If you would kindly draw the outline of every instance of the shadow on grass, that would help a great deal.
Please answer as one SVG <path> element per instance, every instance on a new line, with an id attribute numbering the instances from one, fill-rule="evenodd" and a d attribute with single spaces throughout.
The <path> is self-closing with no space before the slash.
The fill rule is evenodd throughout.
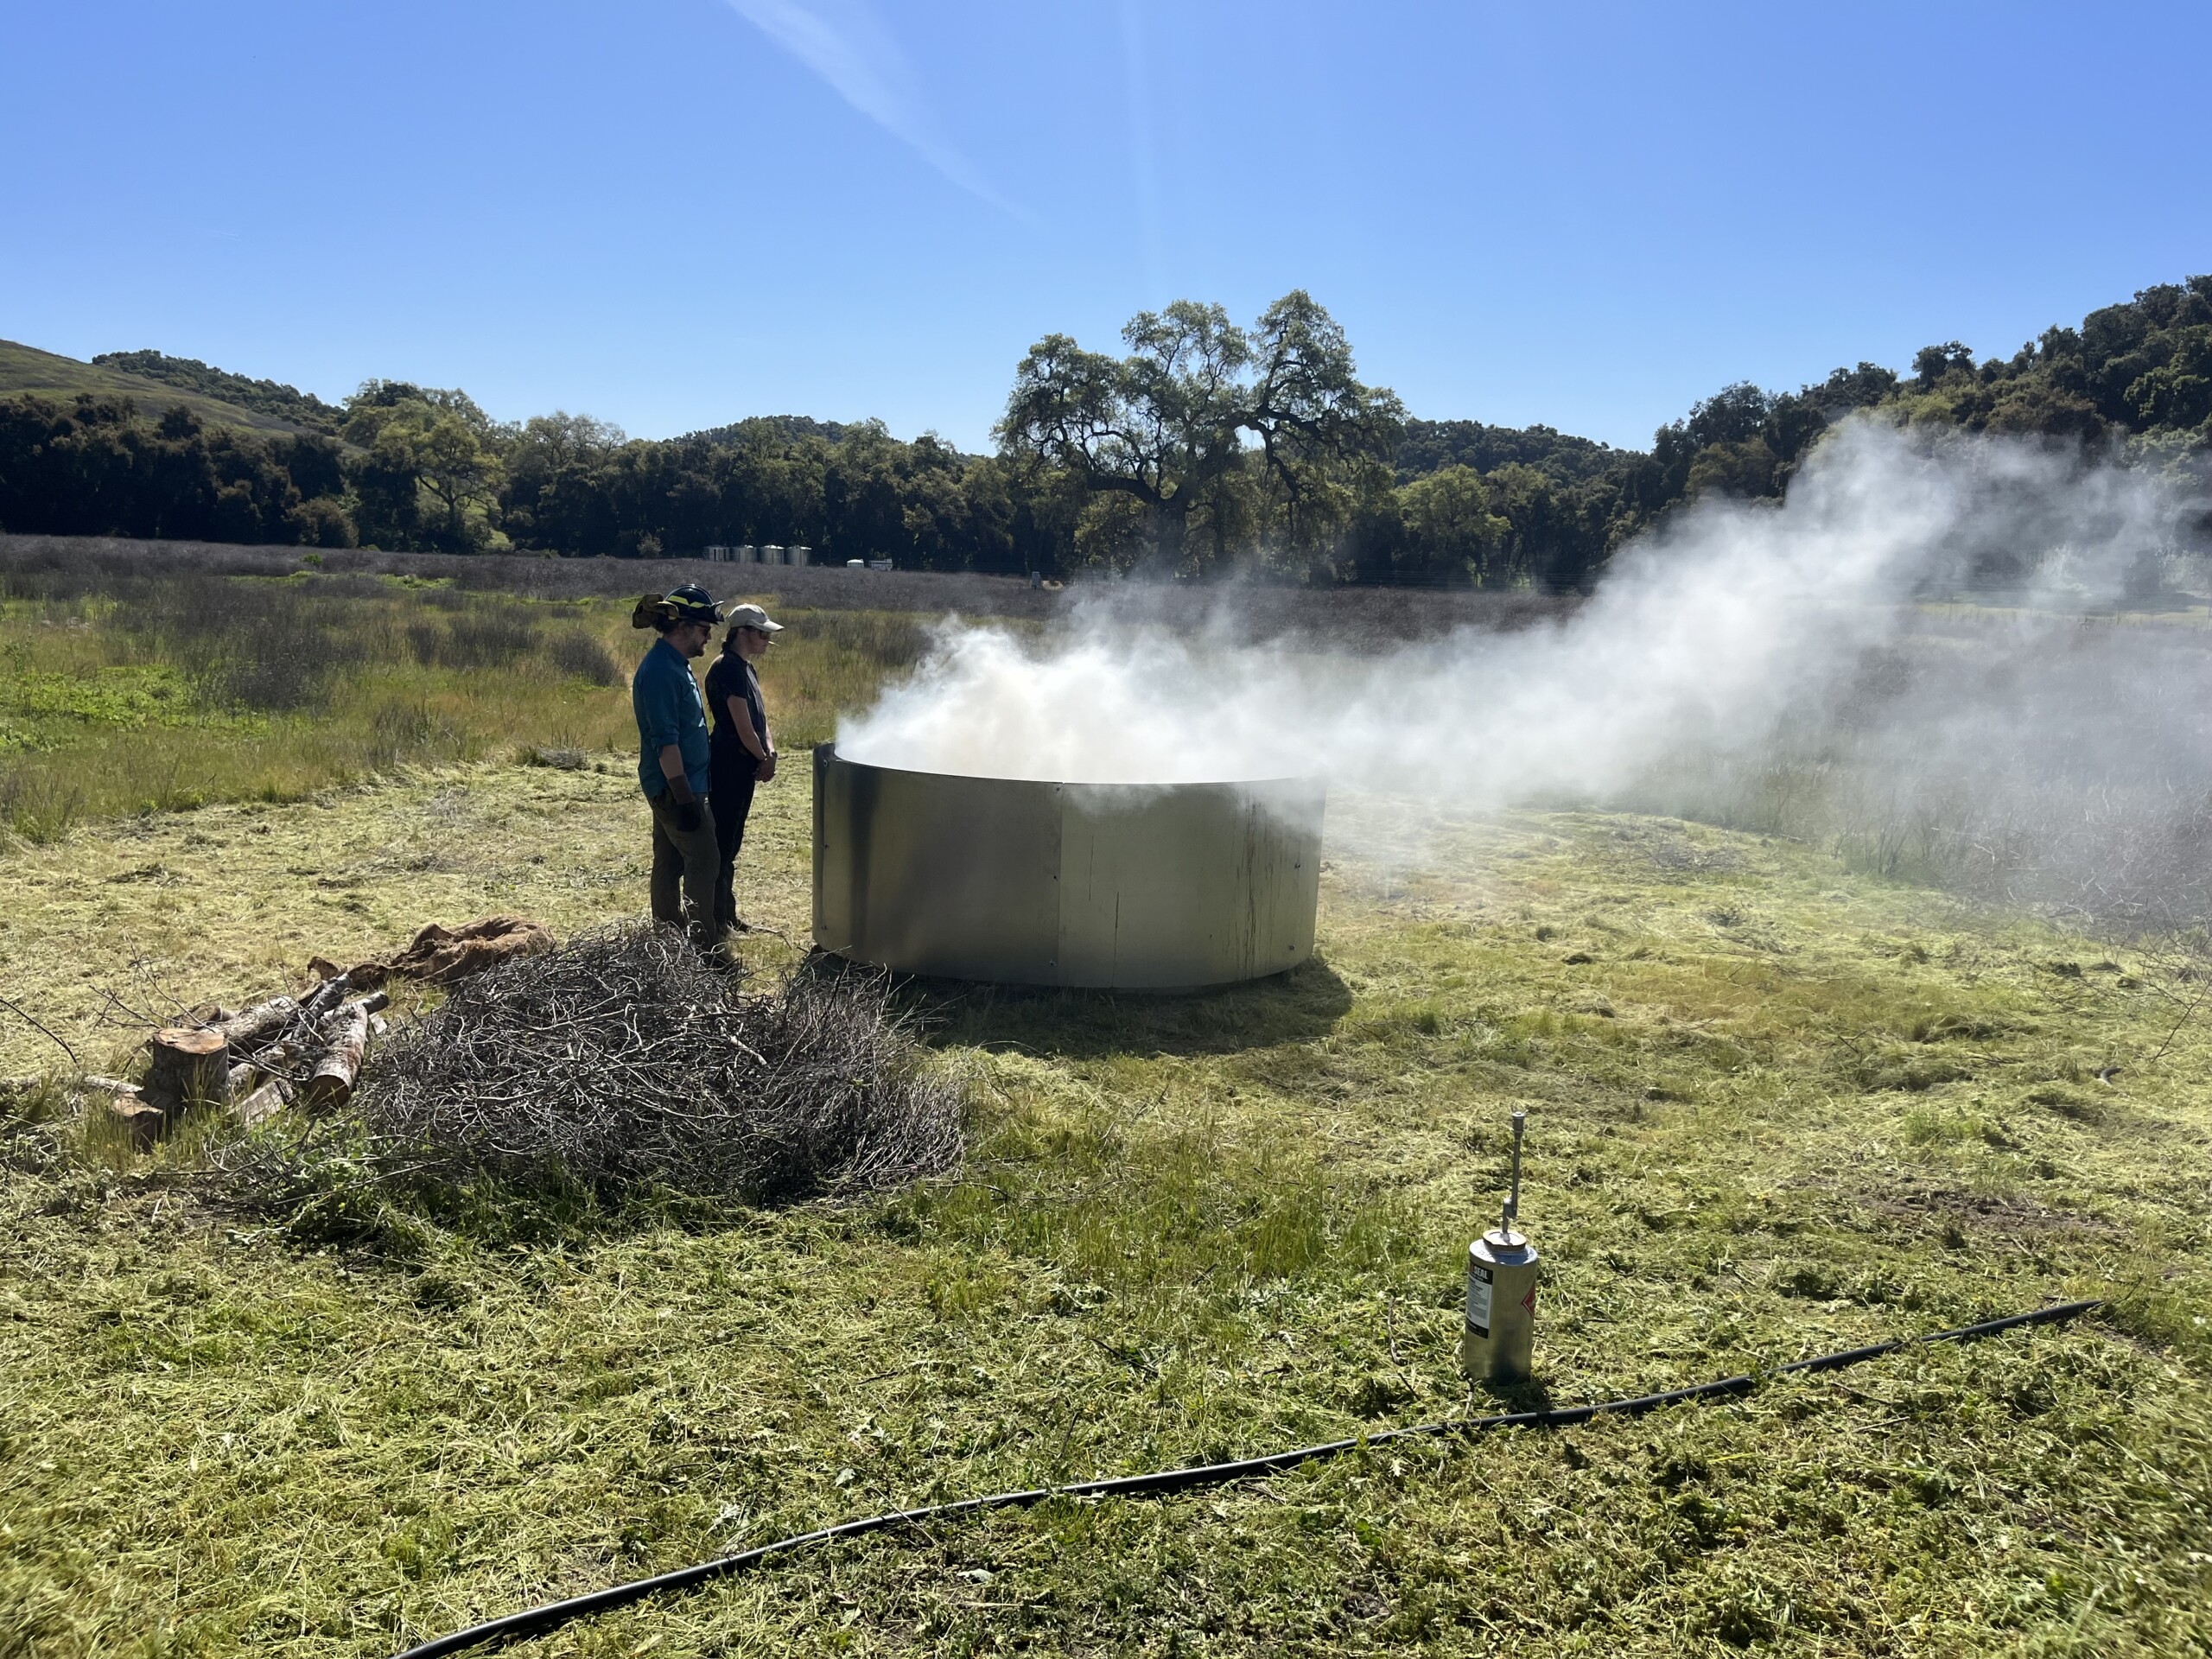
<path id="1" fill-rule="evenodd" d="M 1351 1007 L 1351 993 L 1335 971 L 1318 957 L 1285 973 L 1215 990 L 1174 993 L 1084 990 L 997 985 L 918 977 L 899 982 L 897 997 L 921 1024 L 924 1041 L 931 1046 L 1012 1049 L 1069 1058 L 1160 1054 L 1184 1056 L 1224 1054 L 1317 1039 L 1330 1033 Z M 818 951 L 809 963 L 813 971 L 836 973 L 849 967 Z"/>
<path id="2" fill-rule="evenodd" d="M 1508 1383 L 1486 1380 L 1469 1383 L 1469 1415 L 1478 1416 L 1548 1411 L 1559 1404 L 1543 1379 L 1534 1377 Z"/>

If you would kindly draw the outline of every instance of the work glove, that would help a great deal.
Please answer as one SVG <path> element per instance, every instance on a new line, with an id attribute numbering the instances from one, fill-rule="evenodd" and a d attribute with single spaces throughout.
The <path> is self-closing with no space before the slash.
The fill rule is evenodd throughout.
<path id="1" fill-rule="evenodd" d="M 697 832 L 702 826 L 702 807 L 696 798 L 690 800 L 676 803 L 671 809 L 671 817 L 676 828 L 680 831 L 687 834 Z"/>

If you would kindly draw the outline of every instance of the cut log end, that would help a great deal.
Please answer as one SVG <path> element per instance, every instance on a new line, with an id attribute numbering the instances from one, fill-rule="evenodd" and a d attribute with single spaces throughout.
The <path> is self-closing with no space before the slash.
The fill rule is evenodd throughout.
<path id="1" fill-rule="evenodd" d="M 227 1047 L 227 1039 L 220 1030 L 213 1028 L 182 1027 L 165 1027 L 156 1032 L 148 1045 L 158 1058 L 173 1055 L 178 1064 L 195 1060 L 217 1052 Z"/>

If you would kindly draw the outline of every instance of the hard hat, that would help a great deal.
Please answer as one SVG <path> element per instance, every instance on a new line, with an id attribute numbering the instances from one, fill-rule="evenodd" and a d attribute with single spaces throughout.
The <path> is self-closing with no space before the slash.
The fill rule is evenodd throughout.
<path id="1" fill-rule="evenodd" d="M 700 585 L 686 582 L 665 594 L 646 594 L 632 610 L 632 626 L 641 628 L 652 626 L 657 618 L 671 623 L 700 622 L 713 626 L 721 620 L 720 608 Z"/>

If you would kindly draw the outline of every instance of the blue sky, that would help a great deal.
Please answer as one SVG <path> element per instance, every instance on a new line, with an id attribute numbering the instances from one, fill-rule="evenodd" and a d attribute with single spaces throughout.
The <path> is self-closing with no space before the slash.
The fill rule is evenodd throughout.
<path id="1" fill-rule="evenodd" d="M 658 0 L 375 3 L 0 0 L 0 335 L 74 355 L 149 346 L 337 397 L 372 374 L 464 387 L 502 418 L 565 407 L 660 436 L 760 412 L 867 416 L 982 448 L 1021 352 L 1051 330 L 1106 348 L 1132 312 L 1179 296 L 1218 300 L 1245 319 L 1289 288 L 1307 288 L 1348 327 L 1364 378 L 1395 387 L 1419 415 L 1555 426 L 1629 445 L 1729 380 L 1792 386 L 1863 357 L 1902 366 L 1918 346 L 1957 336 L 1988 354 L 2151 283 L 2212 270 L 2212 143 L 2204 128 L 2212 9 L 2200 4 L 1517 5 L 1111 0 Z"/>

